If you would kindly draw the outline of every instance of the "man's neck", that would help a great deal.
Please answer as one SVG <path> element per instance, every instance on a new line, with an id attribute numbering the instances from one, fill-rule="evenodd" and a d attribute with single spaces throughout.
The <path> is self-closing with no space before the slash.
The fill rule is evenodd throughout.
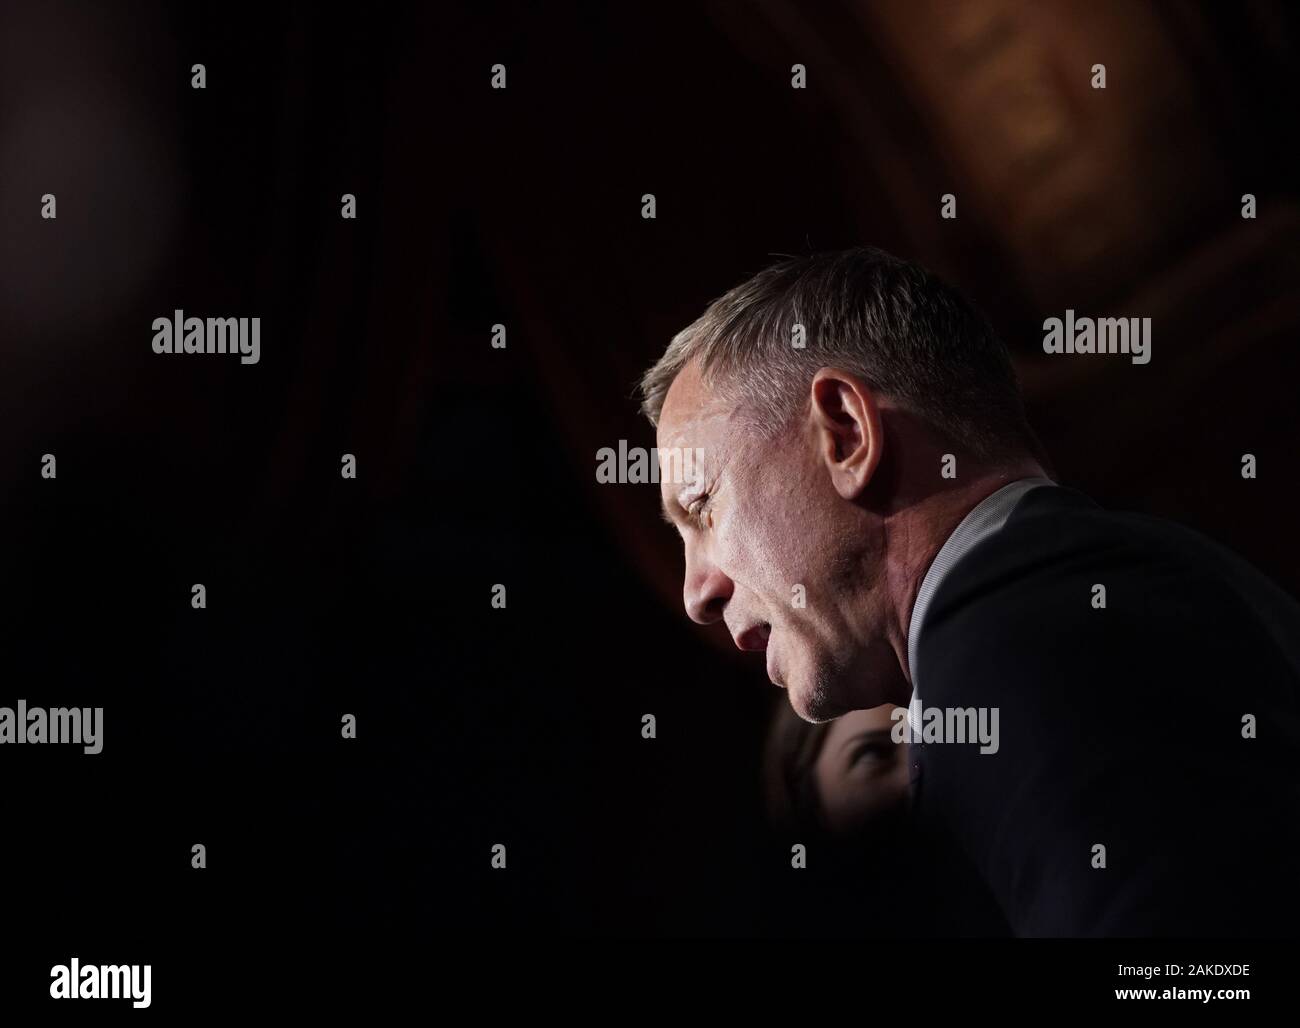
<path id="1" fill-rule="evenodd" d="M 912 677 L 908 654 L 908 639 L 912 616 L 922 582 L 940 550 L 965 517 L 984 500 L 1008 484 L 1027 477 L 1044 476 L 1045 472 L 1037 462 L 1029 460 L 1022 463 L 990 470 L 958 485 L 935 491 L 890 515 L 885 524 L 886 564 L 894 610 L 889 629 L 890 642 L 897 656 L 902 674 L 910 691 Z"/>

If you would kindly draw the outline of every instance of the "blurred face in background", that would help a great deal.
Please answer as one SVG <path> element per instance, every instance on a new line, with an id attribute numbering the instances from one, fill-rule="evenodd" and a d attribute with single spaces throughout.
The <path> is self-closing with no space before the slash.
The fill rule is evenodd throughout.
<path id="1" fill-rule="evenodd" d="M 764 765 L 768 811 L 774 824 L 801 832 L 813 826 L 837 838 L 882 839 L 892 834 L 899 825 L 898 815 L 906 815 L 910 800 L 910 779 L 907 744 L 894 742 L 891 735 L 895 725 L 890 714 L 899 708 L 888 704 L 853 712 L 827 723 L 809 723 L 784 704 L 776 707 L 766 743 Z"/>
<path id="2" fill-rule="evenodd" d="M 830 723 L 812 769 L 816 794 L 824 821 L 833 834 L 846 834 L 883 816 L 906 802 L 909 790 L 907 745 L 892 741 L 890 712 L 895 709 L 891 704 L 867 710 L 853 711 Z"/>

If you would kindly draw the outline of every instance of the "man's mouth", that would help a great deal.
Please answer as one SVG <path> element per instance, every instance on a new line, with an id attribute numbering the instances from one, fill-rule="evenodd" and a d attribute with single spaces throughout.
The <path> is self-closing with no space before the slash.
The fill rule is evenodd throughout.
<path id="1" fill-rule="evenodd" d="M 733 641 L 740 650 L 750 652 L 765 651 L 767 672 L 769 679 L 779 686 L 784 687 L 778 679 L 773 650 L 770 644 L 772 628 L 769 622 L 759 622 L 733 634 Z"/>
<path id="2" fill-rule="evenodd" d="M 735 634 L 732 639 L 740 650 L 750 652 L 757 652 L 767 649 L 771 628 L 770 624 L 760 622 Z"/>

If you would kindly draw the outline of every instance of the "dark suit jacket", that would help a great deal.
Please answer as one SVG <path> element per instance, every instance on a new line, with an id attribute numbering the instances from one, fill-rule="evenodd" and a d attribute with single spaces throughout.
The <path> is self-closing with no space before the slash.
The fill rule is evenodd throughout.
<path id="1" fill-rule="evenodd" d="M 1241 559 L 1192 531 L 1148 517 L 1108 512 L 1070 488 L 1039 488 L 1025 495 L 1000 532 L 982 542 L 955 565 L 936 593 L 919 635 L 917 689 L 922 707 L 999 707 L 999 751 L 985 756 L 969 743 L 918 746 L 914 801 L 922 821 L 949 833 L 975 863 L 1017 935 L 1296 935 L 1300 930 L 1297 879 L 1300 869 L 1300 605 Z M 1093 585 L 1105 585 L 1105 609 L 1093 606 Z M 1244 716 L 1254 715 L 1256 739 L 1243 738 Z M 1105 868 L 1093 867 L 1095 845 L 1105 846 Z"/>

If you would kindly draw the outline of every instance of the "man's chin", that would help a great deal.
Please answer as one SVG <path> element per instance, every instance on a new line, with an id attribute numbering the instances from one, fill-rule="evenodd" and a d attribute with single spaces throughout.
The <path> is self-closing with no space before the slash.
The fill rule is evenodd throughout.
<path id="1" fill-rule="evenodd" d="M 785 685 L 791 708 L 800 718 L 814 724 L 830 721 L 846 712 L 847 708 L 833 701 L 822 683 L 805 681 L 797 679 Z"/>

